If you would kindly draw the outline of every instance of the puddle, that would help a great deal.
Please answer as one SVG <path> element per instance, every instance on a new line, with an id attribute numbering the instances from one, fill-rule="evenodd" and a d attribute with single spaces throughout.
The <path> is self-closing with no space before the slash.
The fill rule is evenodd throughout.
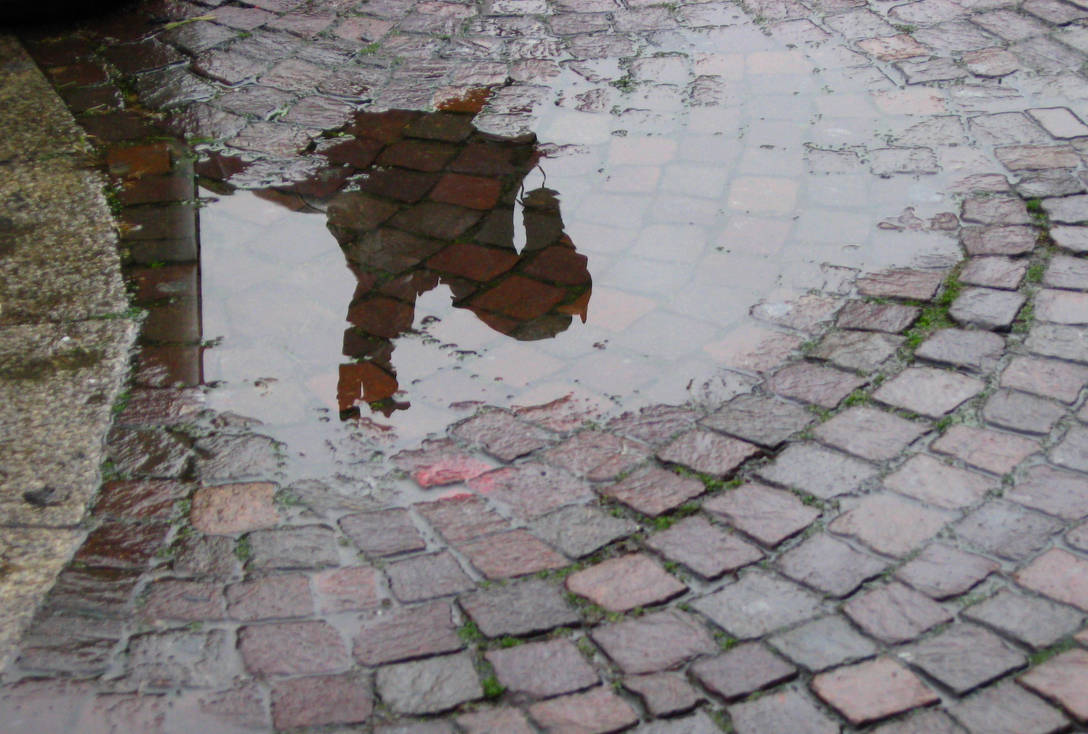
<path id="1" fill-rule="evenodd" d="M 750 368 L 766 326 L 752 319 L 750 310 L 769 318 L 812 289 L 833 293 L 853 269 L 872 270 L 894 265 L 947 267 L 959 258 L 937 215 L 956 208 L 943 194 L 948 176 L 974 160 L 950 148 L 917 152 L 914 159 L 890 159 L 879 148 L 925 134 L 893 95 L 881 102 L 880 91 L 893 88 L 872 69 L 824 68 L 815 59 L 821 47 L 785 48 L 751 26 L 728 28 L 729 42 L 696 34 L 669 36 L 669 51 L 625 62 L 623 83 L 599 81 L 612 60 L 569 63 L 552 83 L 556 103 L 537 106 L 538 138 L 480 133 L 503 128 L 504 88 L 474 121 L 472 111 L 362 113 L 338 134 L 319 140 L 304 184 L 207 196 L 200 211 L 203 337 L 216 345 L 203 353 L 211 407 L 254 417 L 310 461 L 359 433 L 389 449 L 414 445 L 483 405 L 532 406 L 573 394 L 591 402 L 601 416 L 654 403 L 717 401 L 747 387 L 752 378 L 728 368 Z M 253 188 L 275 169 L 225 156 L 202 168 L 222 172 L 233 184 Z"/>

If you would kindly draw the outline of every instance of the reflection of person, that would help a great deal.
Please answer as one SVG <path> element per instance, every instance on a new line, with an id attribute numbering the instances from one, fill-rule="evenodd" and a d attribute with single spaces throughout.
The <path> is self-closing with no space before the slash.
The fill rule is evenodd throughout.
<path id="1" fill-rule="evenodd" d="M 471 311 L 491 328 L 522 341 L 549 338 L 568 328 L 575 314 L 585 321 L 591 283 L 586 257 L 577 253 L 564 231 L 557 192 L 542 186 L 527 192 L 519 190 L 527 174 L 537 166 L 538 155 L 532 141 L 501 139 L 479 133 L 469 125 L 475 110 L 468 113 L 447 111 L 412 116 L 398 126 L 406 113 L 360 114 L 350 129 L 355 139 L 328 146 L 328 157 L 357 163 L 369 156 L 374 161 L 360 190 L 339 193 L 328 205 L 329 225 L 359 282 L 348 311 L 343 353 L 354 361 L 340 365 L 337 398 L 342 418 L 358 415 L 360 402 L 386 413 L 408 406 L 395 400 L 398 387 L 392 356 L 395 338 L 412 328 L 416 297 L 444 283 L 452 290 L 454 306 Z M 515 247 L 515 221 L 519 208 L 525 237 L 520 252 Z"/>

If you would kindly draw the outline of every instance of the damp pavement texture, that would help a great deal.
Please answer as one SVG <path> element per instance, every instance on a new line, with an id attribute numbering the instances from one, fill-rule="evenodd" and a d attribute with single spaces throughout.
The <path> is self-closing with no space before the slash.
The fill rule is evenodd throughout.
<path id="1" fill-rule="evenodd" d="M 90 506 L 90 533 L 39 608 L 2 677 L 0 713 L 10 731 L 212 731 L 535 732 L 1061 732 L 1088 728 L 1088 228 L 1083 150 L 1088 132 L 1085 9 L 1067 2 L 764 3 L 448 2 L 337 4 L 263 0 L 260 4 L 156 4 L 69 32 L 25 33 L 22 40 L 94 140 L 113 179 L 127 278 L 147 316 L 130 389 L 110 428 L 105 480 Z M 334 236 L 333 262 L 350 267 L 349 294 L 334 301 L 340 342 L 315 389 L 345 444 L 315 475 L 272 419 L 226 409 L 203 371 L 233 344 L 201 330 L 203 213 L 218 206 L 197 192 L 193 175 L 240 219 L 266 226 L 279 210 L 305 212 Z M 533 383 L 510 402 L 471 399 L 462 419 L 420 441 L 405 426 L 382 423 L 420 407 L 407 382 L 417 297 L 446 286 L 457 312 L 519 346 L 565 344 L 593 326 L 599 295 L 619 322 L 601 354 L 624 346 L 623 333 L 651 334 L 685 359 L 660 363 L 691 393 L 672 403 L 618 393 L 634 382 L 604 361 L 561 394 L 533 404 Z M 742 308 L 631 291 L 673 260 L 688 264 L 672 294 L 713 294 L 714 258 L 733 254 Z M 621 320 L 634 295 L 657 322 L 651 330 Z M 722 323 L 685 343 L 693 328 L 679 317 Z M 709 377 L 684 366 L 698 354 L 714 367 Z M 536 163 L 549 177 L 528 185 Z"/>

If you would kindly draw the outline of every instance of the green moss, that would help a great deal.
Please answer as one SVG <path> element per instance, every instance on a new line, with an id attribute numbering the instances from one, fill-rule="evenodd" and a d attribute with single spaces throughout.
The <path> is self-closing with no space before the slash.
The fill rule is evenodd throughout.
<path id="1" fill-rule="evenodd" d="M 243 537 L 238 540 L 235 549 L 235 555 L 244 565 L 252 556 L 252 549 L 250 541 L 248 537 Z"/>
<path id="2" fill-rule="evenodd" d="M 476 624 L 470 620 L 458 628 L 458 635 L 462 641 L 468 644 L 476 643 L 482 641 L 484 637 Z"/>
<path id="3" fill-rule="evenodd" d="M 1067 651 L 1075 647 L 1075 641 L 1071 638 L 1067 637 L 1045 649 L 1037 651 L 1029 655 L 1029 662 L 1032 666 L 1036 666 L 1057 655 Z"/>
<path id="4" fill-rule="evenodd" d="M 496 676 L 492 674 L 483 679 L 481 683 L 485 698 L 492 700 L 500 697 L 505 692 L 506 688 L 498 680 Z"/>

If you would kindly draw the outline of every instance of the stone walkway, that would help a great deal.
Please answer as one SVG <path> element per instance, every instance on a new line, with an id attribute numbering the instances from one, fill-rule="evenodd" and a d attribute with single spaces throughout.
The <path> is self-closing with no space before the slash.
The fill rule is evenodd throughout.
<path id="1" fill-rule="evenodd" d="M 311 138 L 343 124 L 365 97 L 376 107 L 423 109 L 481 86 L 498 85 L 473 124 L 509 139 L 533 128 L 550 78 L 579 62 L 606 74 L 608 60 L 644 58 L 643 47 L 675 47 L 678 32 L 721 40 L 735 27 L 760 27 L 791 51 L 863 78 L 883 105 L 918 115 L 883 148 L 824 147 L 810 151 L 808 166 L 829 176 L 915 177 L 938 169 L 957 172 L 960 211 L 923 218 L 908 209 L 882 230 L 954 233 L 966 259 L 954 267 L 913 267 L 858 274 L 841 269 L 795 300 L 754 305 L 760 338 L 730 358 L 745 387 L 717 404 L 657 405 L 609 418 L 568 399 L 515 410 L 484 408 L 440 437 L 373 462 L 374 487 L 411 483 L 424 499 L 408 504 L 311 481 L 281 486 L 284 448 L 240 416 L 205 413 L 185 324 L 170 316 L 196 292 L 186 252 L 194 240 L 150 214 L 127 234 L 139 302 L 149 307 L 140 366 L 109 438 L 113 462 L 90 516 L 94 528 L 41 607 L 0 687 L 0 720 L 7 731 L 228 731 L 318 729 L 385 732 L 832 732 L 1028 734 L 1088 729 L 1088 259 L 1088 198 L 1082 151 L 1088 132 L 1088 83 L 1079 73 L 1088 51 L 1087 9 L 1054 0 L 1013 5 L 927 0 L 899 5 L 832 2 L 617 4 L 595 0 L 337 4 L 264 0 L 236 5 L 162 3 L 72 37 L 26 39 L 31 51 L 107 153 L 127 214 L 194 196 L 186 148 L 159 140 L 140 109 L 178 107 L 171 129 L 254 155 L 232 172 L 227 148 L 198 165 L 230 183 L 315 199 Z M 727 105 L 727 67 L 706 59 L 685 90 L 711 107 Z M 600 83 L 630 84 L 618 63 Z"/>

